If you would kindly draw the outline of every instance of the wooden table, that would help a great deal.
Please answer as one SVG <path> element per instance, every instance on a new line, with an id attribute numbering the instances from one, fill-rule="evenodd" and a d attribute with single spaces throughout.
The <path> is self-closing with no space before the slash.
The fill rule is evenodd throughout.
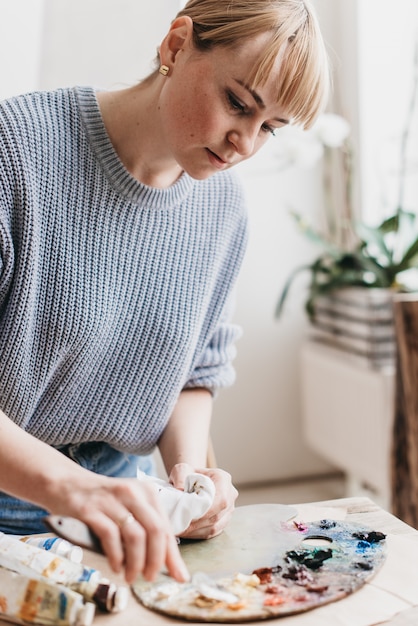
<path id="1" fill-rule="evenodd" d="M 418 541 L 418 531 L 404 523 L 394 516 L 380 508 L 368 498 L 347 498 L 323 502 L 293 505 L 299 510 L 303 512 L 303 507 L 313 506 L 330 507 L 338 509 L 345 508 L 347 512 L 346 520 L 360 523 L 389 534 L 407 536 L 414 541 Z M 148 610 L 138 603 L 132 595 L 126 610 L 118 614 L 99 614 L 95 617 L 94 624 L 98 626 L 133 626 L 137 624 L 145 624 L 149 626 L 160 626 L 183 623 L 195 626 L 202 623 L 192 622 L 185 622 L 158 614 Z M 104 557 L 90 552 L 85 551 L 84 563 L 98 569 L 117 584 L 124 584 L 122 577 L 117 576 L 111 572 Z M 384 622 L 387 626 L 418 626 L 418 581 L 417 579 L 416 607 L 407 610 L 388 621 Z M 256 623 L 268 626 L 281 626 L 283 619 L 292 621 L 292 626 L 298 626 L 302 619 L 302 614 L 286 618 L 272 619 Z M 303 625 L 308 623 L 315 626 L 319 624 L 315 609 L 303 614 Z M 345 599 L 333 604 L 340 606 L 343 612 Z M 7 626 L 7 622 L 0 620 L 0 625 Z"/>

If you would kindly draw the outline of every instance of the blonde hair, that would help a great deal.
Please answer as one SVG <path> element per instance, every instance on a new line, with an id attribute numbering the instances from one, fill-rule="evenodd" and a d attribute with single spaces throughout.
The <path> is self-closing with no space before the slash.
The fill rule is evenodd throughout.
<path id="1" fill-rule="evenodd" d="M 308 0 L 190 0 L 176 16 L 189 16 L 193 22 L 193 34 L 195 47 L 201 51 L 209 50 L 215 46 L 234 47 L 242 45 L 245 40 L 263 33 L 271 32 L 271 37 L 248 79 L 248 86 L 253 89 L 263 85 L 270 79 L 274 64 L 279 54 L 284 51 L 280 72 L 277 78 L 277 101 L 292 118 L 292 122 L 308 128 L 325 107 L 329 97 L 330 77 L 327 54 L 316 15 Z"/>

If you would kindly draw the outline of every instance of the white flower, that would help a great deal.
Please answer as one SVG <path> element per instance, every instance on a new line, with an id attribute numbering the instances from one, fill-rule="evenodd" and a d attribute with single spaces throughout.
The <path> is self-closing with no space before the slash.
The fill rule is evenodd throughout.
<path id="1" fill-rule="evenodd" d="M 326 113 L 319 116 L 319 117 L 309 132 L 313 134 L 324 146 L 334 148 L 341 147 L 348 136 L 350 134 L 351 128 L 348 122 L 342 117 L 336 114 L 330 113 Z"/>
<path id="2" fill-rule="evenodd" d="M 316 162 L 320 160 L 323 154 L 323 144 L 313 135 L 309 131 L 305 131 L 298 127 L 294 126 L 289 126 L 281 130 L 273 144 L 273 157 L 283 167 L 309 168 L 313 166 Z"/>

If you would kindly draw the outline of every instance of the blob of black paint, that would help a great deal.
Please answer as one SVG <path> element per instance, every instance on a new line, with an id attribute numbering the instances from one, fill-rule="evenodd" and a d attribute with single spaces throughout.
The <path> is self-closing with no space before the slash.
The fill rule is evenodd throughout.
<path id="1" fill-rule="evenodd" d="M 299 585 L 303 586 L 304 585 L 312 584 L 313 580 L 313 575 L 309 572 L 308 568 L 302 565 L 294 566 L 296 565 L 290 565 L 287 570 L 283 572 L 283 578 L 293 580 Z"/>
<path id="2" fill-rule="evenodd" d="M 355 562 L 355 567 L 356 567 L 363 570 L 371 570 L 372 568 L 372 564 L 366 561 L 361 561 L 356 563 Z"/>
<path id="3" fill-rule="evenodd" d="M 370 544 L 377 543 L 385 539 L 386 535 L 380 532 L 375 531 L 371 531 L 369 532 L 359 532 L 353 533 L 353 537 L 369 543 Z"/>
<path id="4" fill-rule="evenodd" d="M 295 561 L 304 565 L 310 569 L 315 570 L 322 566 L 323 562 L 328 559 L 332 558 L 332 550 L 330 549 L 322 550 L 324 549 L 318 549 L 313 551 L 303 550 L 293 550 L 286 553 L 287 557 Z"/>
<path id="5" fill-rule="evenodd" d="M 325 530 L 333 528 L 336 526 L 336 522 L 331 520 L 329 520 L 323 519 L 325 520 L 321 520 L 318 527 Z"/>

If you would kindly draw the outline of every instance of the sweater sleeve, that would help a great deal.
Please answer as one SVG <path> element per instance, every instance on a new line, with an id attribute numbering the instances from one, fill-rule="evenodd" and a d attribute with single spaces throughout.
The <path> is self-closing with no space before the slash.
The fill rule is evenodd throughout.
<path id="1" fill-rule="evenodd" d="M 236 342 L 242 335 L 242 328 L 230 321 L 233 302 L 233 294 L 231 294 L 225 306 L 220 320 L 213 334 L 201 353 L 200 357 L 185 386 L 186 389 L 200 387 L 207 388 L 214 394 L 217 388 L 227 387 L 233 384 L 236 376 L 233 361 L 236 355 Z"/>

